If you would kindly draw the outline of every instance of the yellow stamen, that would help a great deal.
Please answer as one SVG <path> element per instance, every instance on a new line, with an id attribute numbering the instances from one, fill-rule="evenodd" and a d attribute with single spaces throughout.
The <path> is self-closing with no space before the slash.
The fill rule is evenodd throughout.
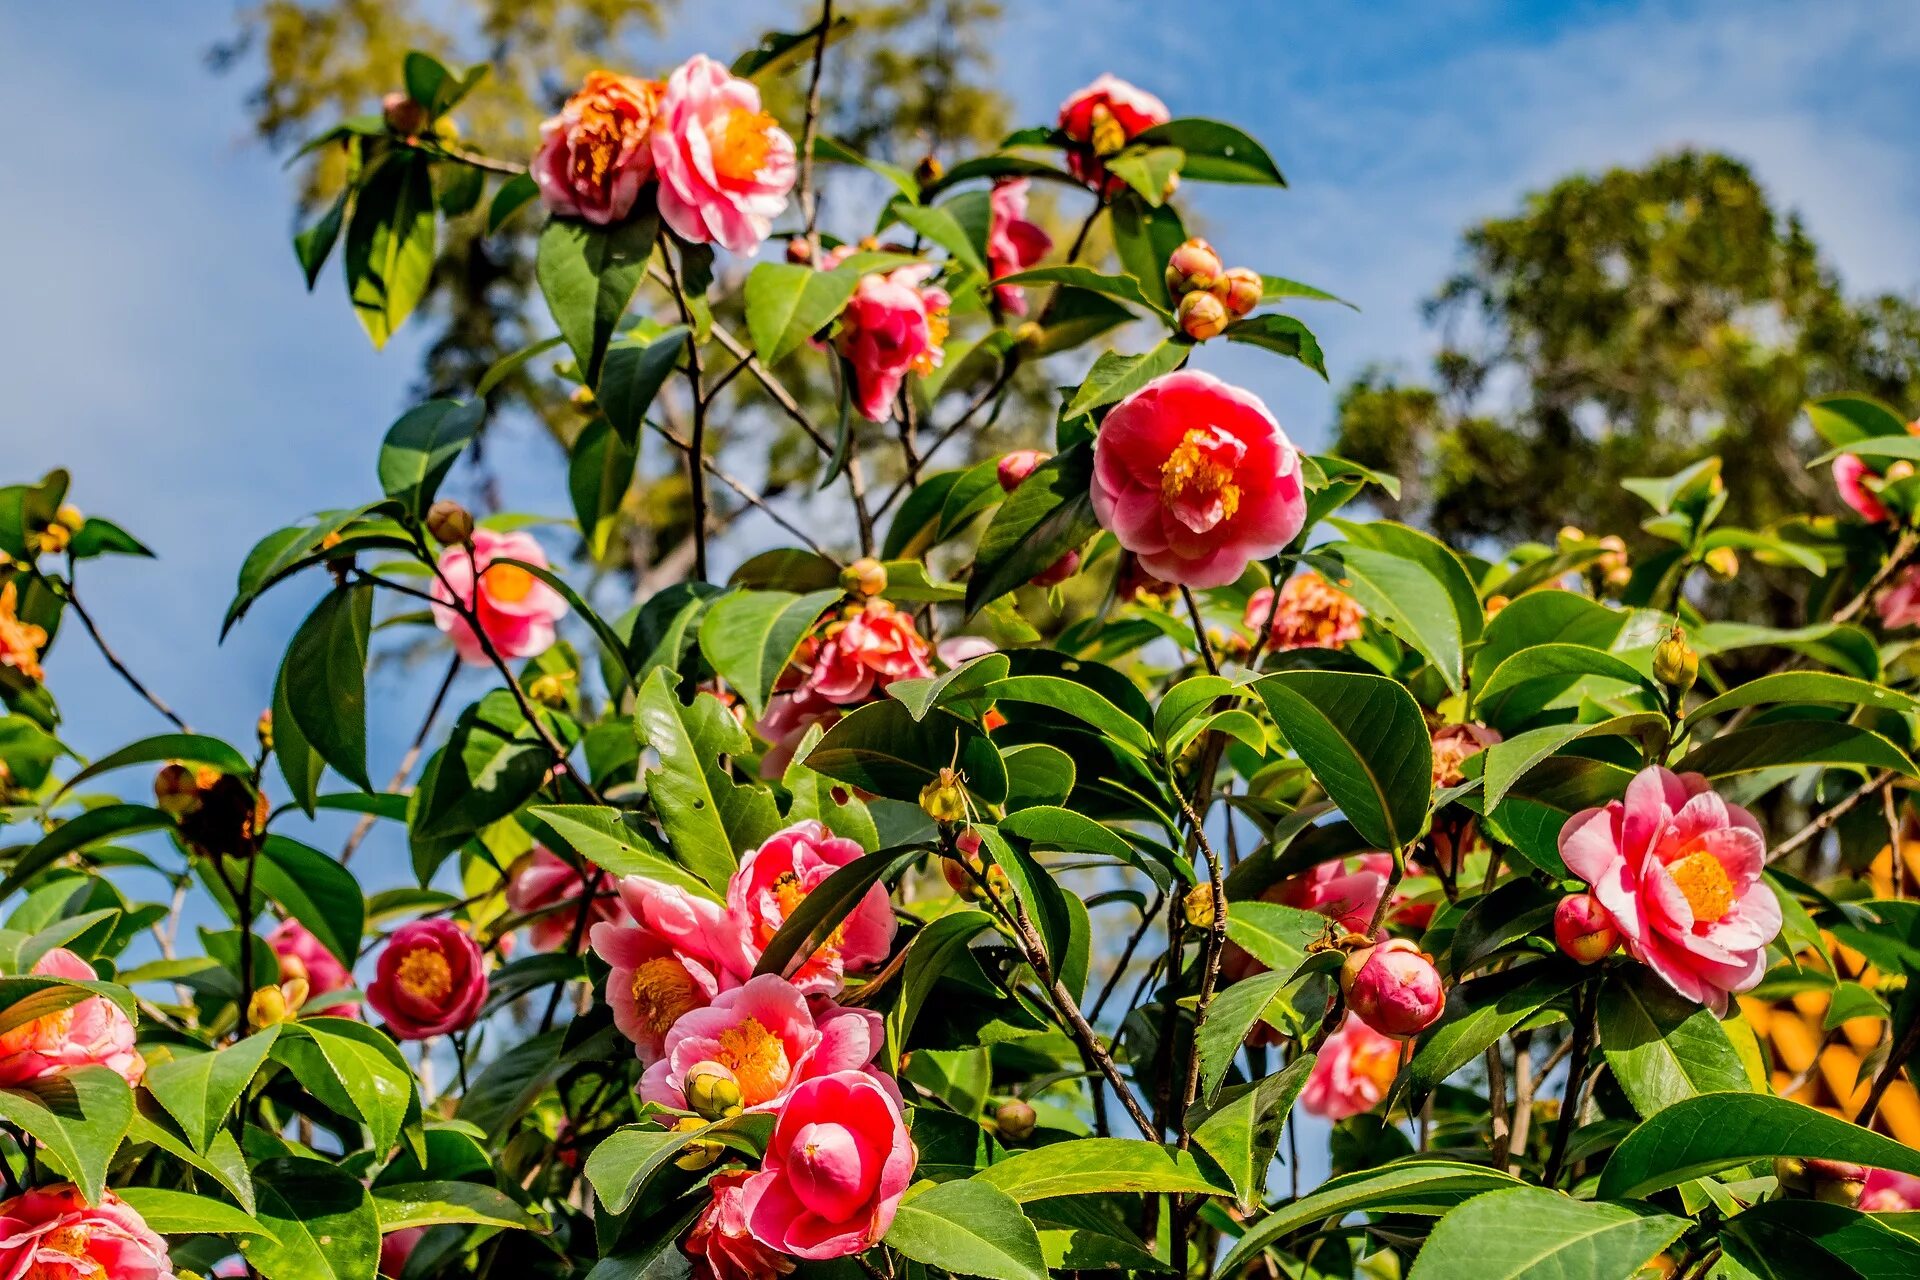
<path id="1" fill-rule="evenodd" d="M 493 600 L 506 603 L 516 603 L 524 599 L 533 588 L 535 580 L 531 573 L 516 565 L 496 563 L 488 566 L 483 575 L 486 594 Z"/>
<path id="2" fill-rule="evenodd" d="M 738 1081 L 744 1104 L 751 1106 L 772 1098 L 784 1087 L 790 1076 L 791 1068 L 783 1042 L 758 1019 L 748 1018 L 719 1034 L 716 1060 L 733 1072 Z"/>
<path id="3" fill-rule="evenodd" d="M 1667 864 L 1666 869 L 1688 902 L 1696 923 L 1710 923 L 1721 920 L 1735 903 L 1735 893 L 1732 881 L 1722 864 L 1711 852 L 1700 850 Z"/>
<path id="4" fill-rule="evenodd" d="M 1229 519 L 1236 513 L 1240 499 L 1240 492 L 1230 469 L 1209 457 L 1202 447 L 1210 434 L 1201 428 L 1188 431 L 1163 465 L 1161 474 L 1163 498 L 1171 505 L 1190 493 L 1199 499 L 1218 502 L 1221 519 Z"/>
<path id="5" fill-rule="evenodd" d="M 395 979 L 402 989 L 416 998 L 431 1001 L 443 1000 L 451 993 L 453 982 L 452 970 L 446 958 L 439 950 L 429 947 L 418 947 L 406 953 L 400 960 L 396 970 Z"/>
<path id="6" fill-rule="evenodd" d="M 78 1224 L 56 1228 L 33 1243 L 36 1251 L 61 1255 L 66 1261 L 56 1263 L 37 1260 L 22 1274 L 20 1280 L 93 1280 L 106 1274 L 104 1268 L 88 1254 L 89 1233 L 87 1228 Z"/>
<path id="7" fill-rule="evenodd" d="M 680 1017 L 698 1006 L 698 997 L 693 980 L 683 965 L 672 957 L 662 956 L 644 962 L 635 969 L 631 989 L 641 1019 L 655 1034 L 664 1034 Z"/>
<path id="8" fill-rule="evenodd" d="M 1396 1043 L 1382 1043 L 1369 1039 L 1355 1044 L 1349 1059 L 1349 1068 L 1354 1076 L 1370 1079 L 1383 1095 L 1390 1089 L 1397 1074 L 1400 1058 L 1400 1046 Z"/>
<path id="9" fill-rule="evenodd" d="M 753 180 L 765 164 L 771 145 L 771 132 L 779 126 L 769 113 L 736 110 L 728 113 L 718 129 L 709 132 L 716 175 L 740 184 Z"/>

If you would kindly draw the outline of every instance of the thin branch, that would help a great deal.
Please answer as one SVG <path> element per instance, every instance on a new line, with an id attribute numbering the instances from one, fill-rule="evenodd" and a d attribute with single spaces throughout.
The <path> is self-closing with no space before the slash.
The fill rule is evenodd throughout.
<path id="1" fill-rule="evenodd" d="M 1897 779 L 1893 770 L 1884 770 L 1876 774 L 1854 791 L 1824 810 L 1811 821 L 1768 853 L 1766 861 L 1771 863 L 1797 850 L 1818 838 L 1864 800 Z"/>
<path id="2" fill-rule="evenodd" d="M 691 426 L 687 445 L 692 535 L 694 539 L 694 578 L 704 582 L 707 577 L 707 516 L 708 500 L 704 465 L 707 398 L 702 390 L 703 372 L 698 337 L 692 307 L 670 253 L 663 250 L 662 255 L 674 299 L 688 330 L 686 342 L 688 354 L 687 376 L 691 397 Z"/>
<path id="3" fill-rule="evenodd" d="M 838 564 L 840 559 L 826 550 L 803 530 L 773 507 L 766 498 L 724 470 L 710 457 L 702 460 L 706 471 L 754 508 L 761 511 L 786 531 L 803 542 L 815 553 Z M 684 452 L 690 452 L 690 443 L 665 425 L 648 420 L 647 425 L 668 442 Z"/>
<path id="4" fill-rule="evenodd" d="M 823 0 L 818 32 L 814 48 L 801 142 L 801 167 L 799 185 L 799 201 L 804 220 L 805 236 L 813 255 L 808 261 L 816 260 L 819 250 L 817 227 L 818 204 L 814 184 L 814 153 L 820 114 L 822 76 L 833 16 L 833 0 Z"/>
<path id="5" fill-rule="evenodd" d="M 1209 673 L 1216 676 L 1221 672 L 1211 644 L 1206 634 L 1203 618 L 1198 604 L 1190 588 L 1182 584 L 1179 589 L 1189 611 L 1198 650 Z"/>
<path id="6" fill-rule="evenodd" d="M 1543 1182 L 1549 1188 L 1553 1187 L 1563 1167 L 1571 1136 L 1578 1122 L 1579 1100 L 1596 1030 L 1599 999 L 1598 980 L 1588 982 L 1582 994 L 1573 1036 L 1562 1045 L 1572 1047 L 1568 1079 L 1562 1098 L 1562 1106 L 1548 1161 L 1543 1174 Z M 1551 1069 L 1552 1058 L 1541 1072 L 1543 1080 Z"/>
<path id="7" fill-rule="evenodd" d="M 80 602 L 73 580 L 73 565 L 70 559 L 67 580 L 52 579 L 36 574 L 43 583 L 57 584 L 58 591 L 81 622 L 101 654 L 113 670 L 141 697 L 182 732 L 192 733 L 190 725 L 138 679 L 107 642 L 90 614 Z"/>

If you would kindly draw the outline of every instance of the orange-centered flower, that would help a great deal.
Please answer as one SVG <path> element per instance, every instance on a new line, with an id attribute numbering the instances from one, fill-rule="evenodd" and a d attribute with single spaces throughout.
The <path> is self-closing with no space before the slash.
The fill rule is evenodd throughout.
<path id="1" fill-rule="evenodd" d="M 1164 500 L 1174 513 L 1195 532 L 1205 532 L 1221 521 L 1232 518 L 1240 507 L 1241 491 L 1234 479 L 1235 468 L 1246 451 L 1243 443 L 1212 428 L 1190 428 L 1161 466 L 1161 484 Z"/>
<path id="2" fill-rule="evenodd" d="M 443 954 L 437 949 L 423 947 L 409 951 L 399 961 L 396 977 L 401 987 L 411 995 L 424 1000 L 442 1000 L 451 992 L 453 983 L 451 968 Z"/>
<path id="3" fill-rule="evenodd" d="M 779 130 L 778 122 L 769 113 L 737 108 L 708 123 L 707 132 L 712 148 L 714 170 L 717 175 L 730 182 L 743 183 L 753 180 L 765 165 L 772 146 L 773 131 Z"/>
<path id="4" fill-rule="evenodd" d="M 1686 855 L 1667 864 L 1666 869 L 1688 902 L 1697 926 L 1721 920 L 1734 905 L 1737 897 L 1732 880 L 1720 860 L 1704 849 Z"/>
<path id="5" fill-rule="evenodd" d="M 36 681 L 42 679 L 43 672 L 37 658 L 48 639 L 45 629 L 22 621 L 17 616 L 17 586 L 9 580 L 0 590 L 0 665 L 12 667 L 25 677 Z"/>
<path id="6" fill-rule="evenodd" d="M 517 603 L 525 599 L 534 587 L 536 580 L 530 572 L 516 565 L 497 563 L 487 567 L 483 573 L 484 591 L 496 602 Z"/>
<path id="7" fill-rule="evenodd" d="M 755 1017 L 749 1017 L 721 1031 L 717 1038 L 718 1052 L 715 1059 L 732 1071 L 738 1080 L 744 1105 L 753 1106 L 773 1098 L 785 1088 L 791 1076 L 792 1067 L 781 1039 Z"/>
<path id="8" fill-rule="evenodd" d="M 640 1021 L 656 1035 L 663 1035 L 685 1013 L 705 1003 L 704 993 L 699 992 L 685 965 L 676 957 L 666 955 L 645 961 L 634 969 L 631 989 Z"/>
<path id="9" fill-rule="evenodd" d="M 104 1280 L 106 1273 L 99 1263 L 89 1256 L 90 1233 L 85 1226 L 76 1224 L 57 1228 L 41 1237 L 34 1243 L 39 1257 L 22 1275 L 20 1280 Z M 48 1253 L 60 1255 L 64 1261 L 54 1262 L 43 1258 Z"/>

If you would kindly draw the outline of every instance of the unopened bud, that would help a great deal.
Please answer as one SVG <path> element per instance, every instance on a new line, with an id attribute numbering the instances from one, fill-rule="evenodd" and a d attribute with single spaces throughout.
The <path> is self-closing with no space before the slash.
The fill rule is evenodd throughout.
<path id="1" fill-rule="evenodd" d="M 1070 550 L 1046 569 L 1029 580 L 1033 586 L 1048 587 L 1057 585 L 1072 577 L 1078 570 L 1080 563 L 1080 556 L 1078 550 Z"/>
<path id="2" fill-rule="evenodd" d="M 923 788 L 919 797 L 920 808 L 937 823 L 950 825 L 966 820 L 968 803 L 962 776 L 954 769 L 943 767 Z"/>
<path id="3" fill-rule="evenodd" d="M 1176 314 L 1177 325 L 1185 335 L 1196 342 L 1210 339 L 1224 332 L 1232 318 L 1224 303 L 1212 294 L 1205 292 L 1191 292 L 1181 298 Z"/>
<path id="4" fill-rule="evenodd" d="M 1007 453 L 999 461 L 996 472 L 998 482 L 1004 491 L 1011 492 L 1018 488 L 1025 479 L 1050 456 L 1036 449 L 1022 449 Z"/>
<path id="5" fill-rule="evenodd" d="M 1508 596 L 1496 594 L 1487 598 L 1485 605 L 1485 615 L 1489 620 L 1496 615 L 1512 602 Z"/>
<path id="6" fill-rule="evenodd" d="M 569 394 L 570 403 L 584 414 L 592 414 L 595 410 L 597 399 L 592 388 L 583 384 L 575 386 Z"/>
<path id="7" fill-rule="evenodd" d="M 251 1027 L 260 1028 L 278 1025 L 288 1019 L 290 1012 L 287 996 L 278 985 L 262 987 L 253 992 L 248 1004 L 248 1020 Z"/>
<path id="8" fill-rule="evenodd" d="M 283 966 L 282 981 L 279 986 L 284 995 L 290 1013 L 296 1012 L 304 1006 L 311 993 L 311 986 L 309 978 L 303 974 L 289 977 Z"/>
<path id="9" fill-rule="evenodd" d="M 716 1140 L 703 1138 L 687 1142 L 674 1163 L 683 1170 L 697 1172 L 708 1168 L 718 1160 L 725 1150 L 724 1145 Z M 697 1117 L 682 1117 L 674 1123 L 673 1130 L 682 1133 L 696 1132 L 706 1127 L 707 1122 Z"/>
<path id="10" fill-rule="evenodd" d="M 1340 984 L 1350 1010 L 1375 1031 L 1395 1039 L 1408 1039 L 1436 1022 L 1445 1010 L 1445 994 L 1434 962 L 1409 940 L 1396 938 L 1349 953 L 1341 971 Z"/>
<path id="11" fill-rule="evenodd" d="M 1191 292 L 1211 290 L 1224 274 L 1221 259 L 1206 240 L 1192 237 L 1175 248 L 1169 258 L 1165 273 L 1165 282 L 1170 295 L 1179 298 Z"/>
<path id="12" fill-rule="evenodd" d="M 442 545 L 465 545 L 471 538 L 475 527 L 473 517 L 463 505 L 450 499 L 442 499 L 433 503 L 429 509 L 426 520 L 427 531 Z"/>
<path id="13" fill-rule="evenodd" d="M 686 1071 L 683 1083 L 683 1092 L 689 1108 L 709 1121 L 715 1121 L 741 1114 L 743 1106 L 741 1089 L 735 1073 L 720 1062 L 708 1060 L 697 1063 Z"/>
<path id="14" fill-rule="evenodd" d="M 1211 290 L 1235 317 L 1244 317 L 1260 304 L 1264 293 L 1264 283 L 1258 273 L 1247 267 L 1235 267 L 1225 271 L 1214 284 Z"/>
<path id="15" fill-rule="evenodd" d="M 1568 895 L 1557 905 L 1553 920 L 1553 931 L 1556 942 L 1564 953 L 1584 966 L 1596 963 L 1614 950 L 1619 941 L 1619 934 L 1611 916 L 1591 893 L 1582 892 Z"/>
<path id="16" fill-rule="evenodd" d="M 1017 344 L 1024 349 L 1031 350 L 1037 349 L 1045 336 L 1045 330 L 1036 321 L 1025 321 L 1014 331 L 1014 338 Z"/>
<path id="17" fill-rule="evenodd" d="M 1739 559 L 1736 551 L 1731 547 L 1722 546 L 1712 549 L 1706 554 L 1704 561 L 1711 574 L 1721 581 L 1729 581 L 1735 577 L 1739 570 Z"/>
<path id="18" fill-rule="evenodd" d="M 85 523 L 85 516 L 78 507 L 72 504 L 63 504 L 58 507 L 55 516 L 55 522 L 72 533 L 77 533 Z"/>
<path id="19" fill-rule="evenodd" d="M 1576 526 L 1567 525 L 1561 527 L 1557 534 L 1557 543 L 1563 549 L 1571 545 L 1576 545 L 1587 540 L 1584 532 Z"/>
<path id="20" fill-rule="evenodd" d="M 913 171 L 915 180 L 923 190 L 939 182 L 944 174 L 944 166 L 937 156 L 929 152 L 919 160 Z"/>
<path id="21" fill-rule="evenodd" d="M 273 733 L 273 719 L 271 709 L 263 710 L 256 722 L 256 737 L 261 748 L 265 751 L 272 751 L 274 742 Z"/>
<path id="22" fill-rule="evenodd" d="M 405 136 L 416 136 L 427 126 L 428 118 L 426 109 L 404 92 L 394 91 L 385 95 L 382 104 L 382 114 L 388 128 L 395 133 Z"/>
<path id="23" fill-rule="evenodd" d="M 551 709 L 565 709 L 569 700 L 568 677 L 559 673 L 549 672 L 536 677 L 527 687 L 527 693 L 532 700 Z"/>
<path id="24" fill-rule="evenodd" d="M 184 817 L 198 809 L 201 802 L 194 772 L 182 764 L 176 762 L 165 765 L 156 776 L 154 786 L 157 807 L 177 819 Z"/>
<path id="25" fill-rule="evenodd" d="M 788 240 L 785 247 L 785 257 L 790 264 L 803 265 L 810 263 L 813 258 L 813 247 L 811 242 L 804 237 L 796 236 Z"/>
<path id="26" fill-rule="evenodd" d="M 1915 467 L 1911 461 L 1903 459 L 1894 462 L 1886 470 L 1884 474 L 1884 483 L 1889 484 L 1912 477 L 1915 473 Z"/>
<path id="27" fill-rule="evenodd" d="M 1677 625 L 1655 646 L 1652 662 L 1653 674 L 1658 681 L 1683 694 L 1694 684 L 1697 678 L 1699 661 L 1697 652 L 1686 642 L 1684 629 Z"/>
<path id="28" fill-rule="evenodd" d="M 1857 1203 L 1862 1193 L 1869 1170 L 1863 1166 L 1849 1162 L 1817 1158 L 1780 1157 L 1774 1160 L 1774 1173 L 1782 1189 L 1791 1195 L 1851 1207 Z"/>
<path id="29" fill-rule="evenodd" d="M 1193 928 L 1204 930 L 1211 928 L 1215 920 L 1215 903 L 1213 893 L 1213 885 L 1209 882 L 1194 885 L 1183 898 L 1183 910 L 1186 923 Z"/>
<path id="30" fill-rule="evenodd" d="M 887 571 L 881 562 L 871 557 L 863 557 L 849 565 L 840 573 L 839 583 L 843 590 L 849 593 L 868 597 L 879 596 L 886 591 L 888 584 Z"/>
<path id="31" fill-rule="evenodd" d="M 1037 1116 L 1032 1106 L 1021 1099 L 1011 1099 L 1000 1104 L 995 1111 L 995 1126 L 1001 1138 L 1010 1142 L 1024 1141 L 1032 1135 L 1037 1123 Z"/>

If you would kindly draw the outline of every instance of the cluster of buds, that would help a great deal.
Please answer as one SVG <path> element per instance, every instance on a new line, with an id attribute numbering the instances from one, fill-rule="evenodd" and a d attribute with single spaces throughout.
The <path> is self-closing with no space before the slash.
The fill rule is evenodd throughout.
<path id="1" fill-rule="evenodd" d="M 61 504 L 50 521 L 34 533 L 33 542 L 39 554 L 57 554 L 67 549 L 85 522 L 85 517 L 79 509 L 71 504 Z"/>
<path id="2" fill-rule="evenodd" d="M 1625 542 L 1619 535 L 1608 535 L 1597 540 L 1600 553 L 1590 566 L 1603 588 L 1616 591 L 1626 587 L 1631 581 L 1632 573 Z M 1569 525 L 1561 528 L 1556 536 L 1560 551 L 1568 551 L 1589 541 L 1586 533 L 1577 527 Z"/>
<path id="3" fill-rule="evenodd" d="M 1248 267 L 1224 267 L 1216 251 L 1203 239 L 1191 238 L 1176 248 L 1169 258 L 1165 276 L 1166 285 L 1177 304 L 1176 319 L 1182 332 L 1195 341 L 1203 341 L 1223 333 L 1232 321 L 1250 313 L 1261 300 L 1265 288 L 1259 274 Z"/>
<path id="4" fill-rule="evenodd" d="M 168 764 L 159 771 L 154 786 L 157 807 L 173 817 L 186 844 L 197 853 L 209 857 L 250 857 L 255 853 L 258 836 L 263 832 L 271 809 L 265 797 L 239 777 L 203 765 L 196 769 L 177 762 Z"/>
<path id="5" fill-rule="evenodd" d="M 987 864 L 981 855 L 981 839 L 977 833 L 969 829 L 956 836 L 954 853 L 942 861 L 943 876 L 954 893 L 966 901 L 981 901 L 990 893 L 995 897 L 1003 899 L 1008 896 L 1010 887 L 1004 870 L 998 866 Z"/>
<path id="6" fill-rule="evenodd" d="M 1394 1039 L 1409 1039 L 1437 1021 L 1445 1010 L 1446 995 L 1433 960 L 1409 940 L 1396 938 L 1350 952 L 1340 972 L 1340 984 L 1349 1010 L 1377 1032 Z"/>

